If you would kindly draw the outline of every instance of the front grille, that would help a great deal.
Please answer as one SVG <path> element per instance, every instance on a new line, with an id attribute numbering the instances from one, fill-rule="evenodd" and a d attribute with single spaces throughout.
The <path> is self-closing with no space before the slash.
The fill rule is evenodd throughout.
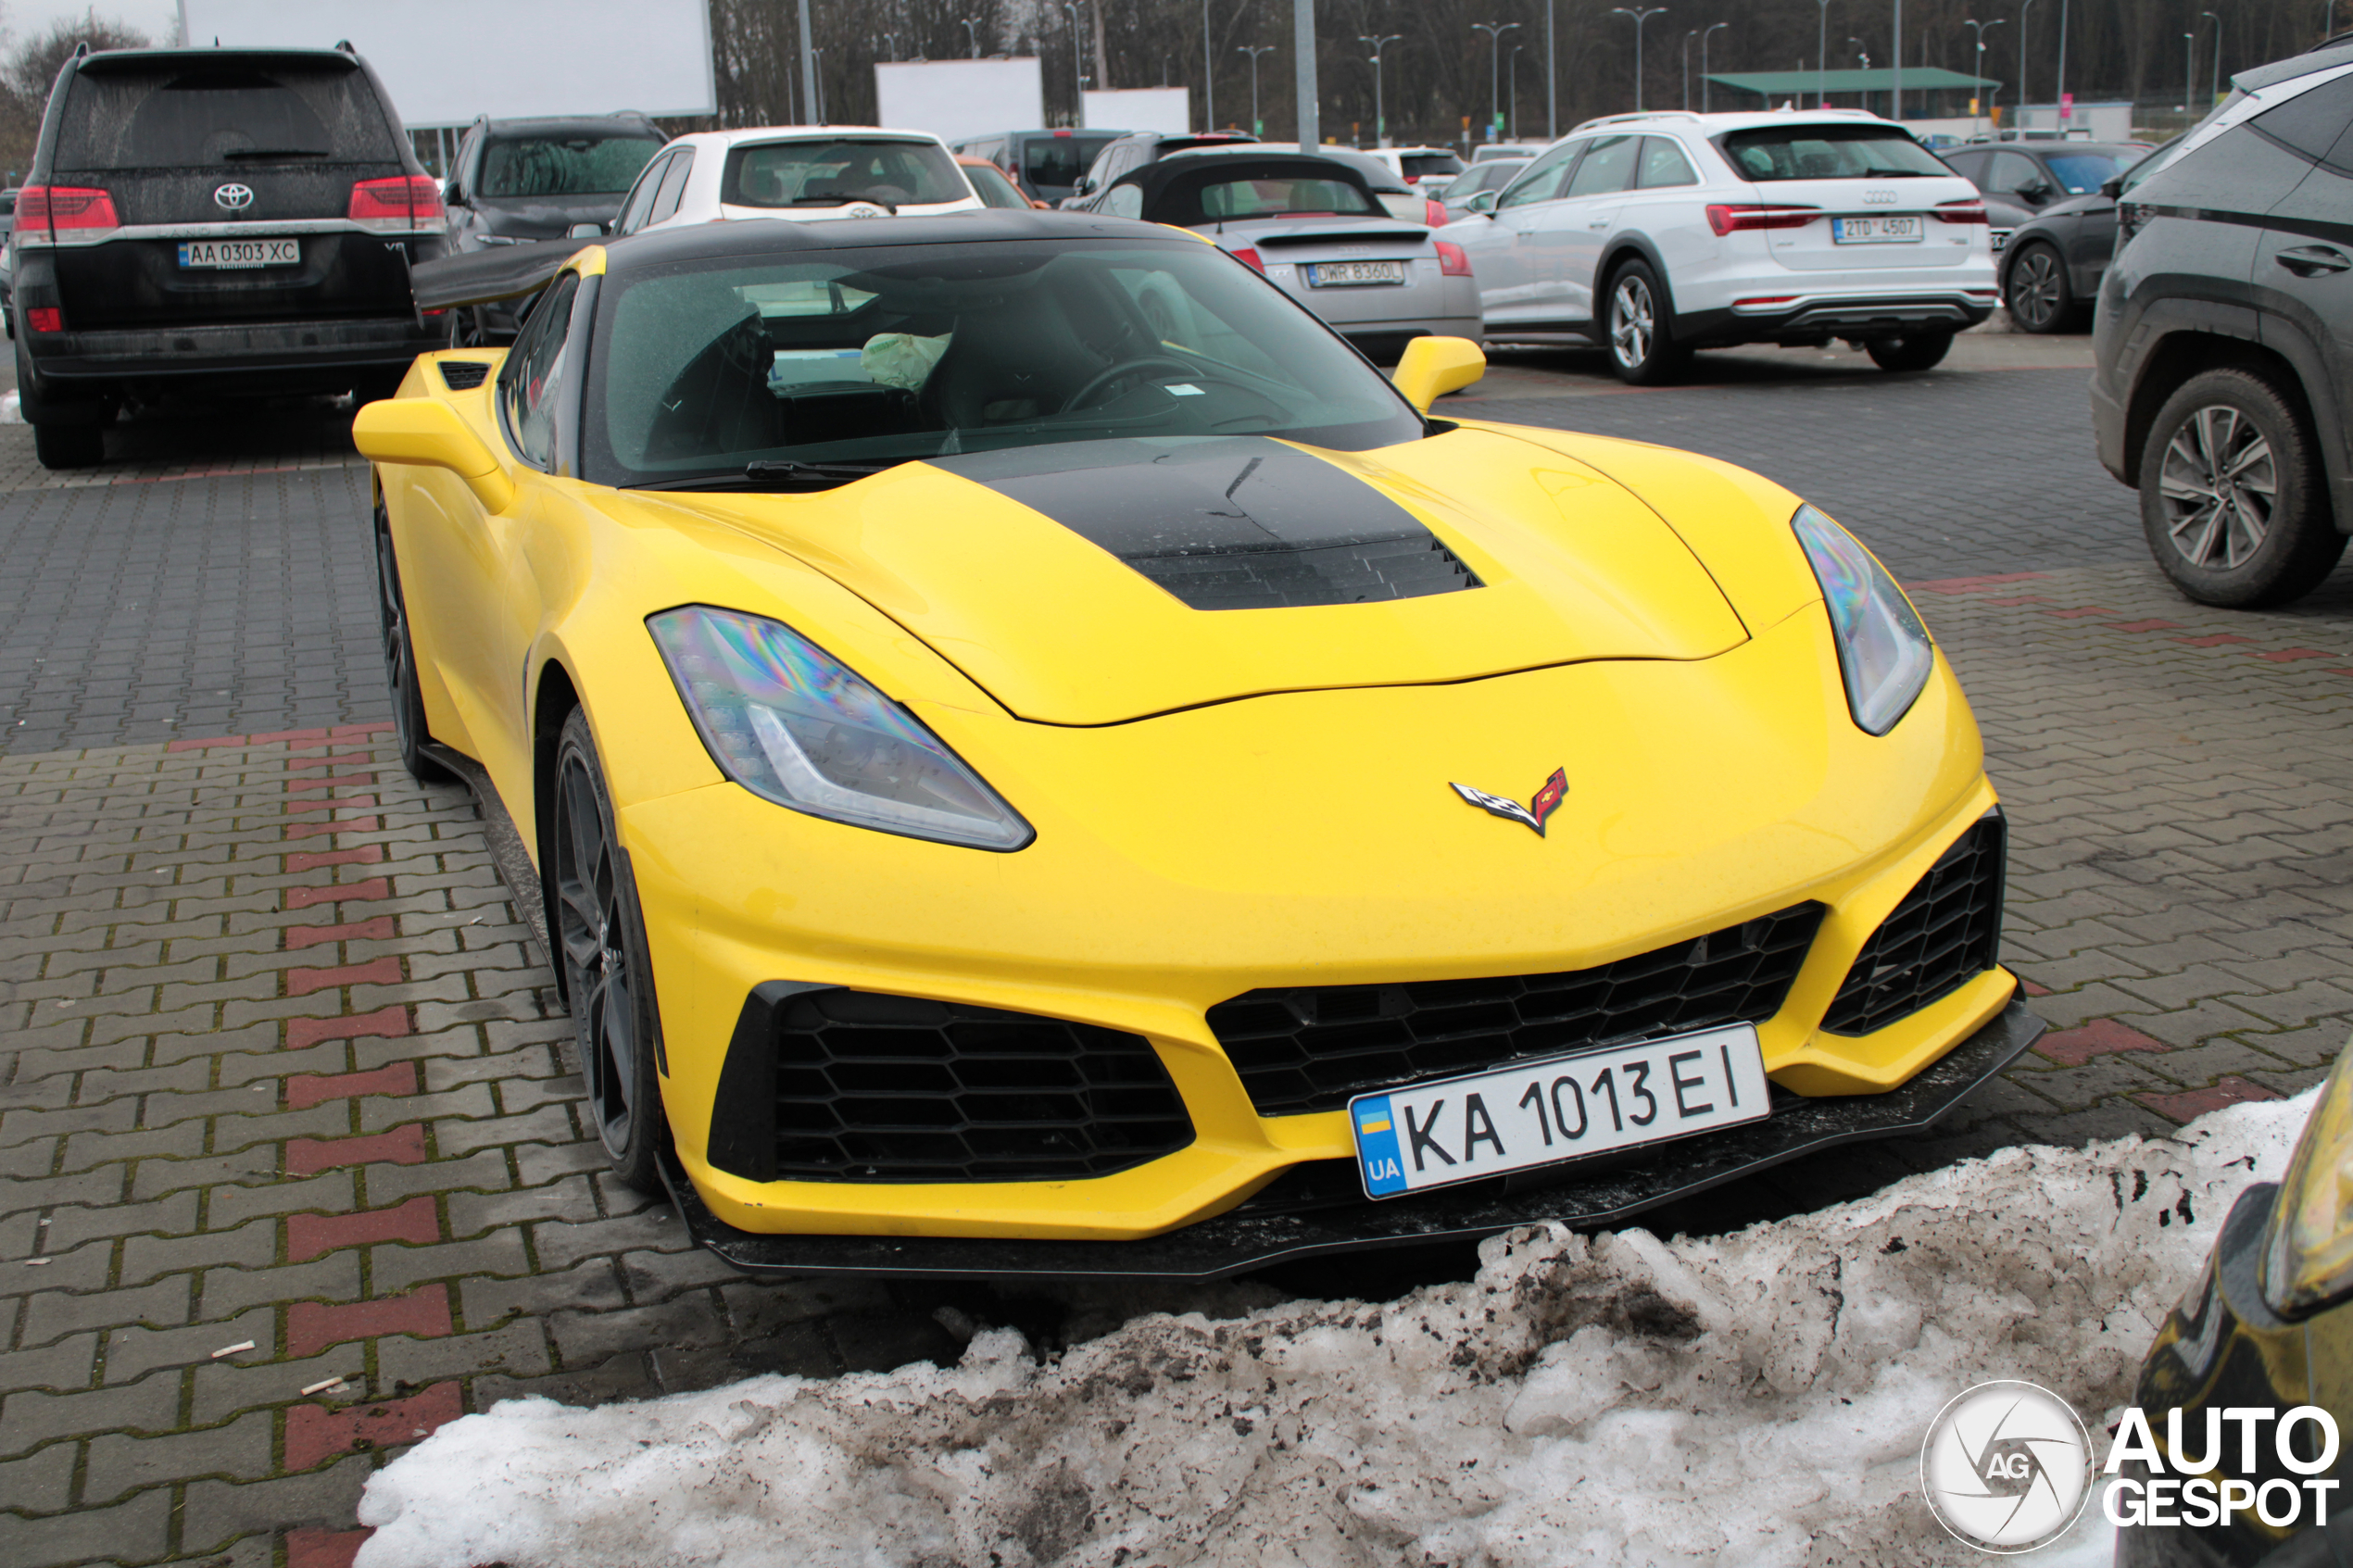
<path id="1" fill-rule="evenodd" d="M 440 372 L 447 387 L 453 391 L 472 390 L 480 386 L 487 376 L 490 366 L 486 360 L 438 360 Z"/>
<path id="2" fill-rule="evenodd" d="M 1100 1027 L 966 1005 L 832 989 L 797 994 L 774 1016 L 774 1179 L 920 1182 L 1033 1180 L 1098 1176 L 1140 1164 L 1188 1146 L 1195 1135 L 1188 1113 L 1154 1049 L 1141 1036 Z"/>
<path id="3" fill-rule="evenodd" d="M 1582 971 L 1505 978 L 1256 990 L 1212 1007 L 1206 1017 L 1261 1115 L 1287 1114 L 1340 1109 L 1353 1095 L 1624 1040 L 1768 1019 L 1779 1010 L 1813 940 L 1824 907 L 1808 902 L 1689 941 Z"/>
<path id="4" fill-rule="evenodd" d="M 1996 963 L 2002 914 L 2005 872 L 2005 824 L 1998 815 L 1988 815 L 1959 838 L 1918 882 L 1865 944 L 1823 1021 L 1824 1030 L 1846 1035 L 1869 1035 L 1942 998 Z"/>

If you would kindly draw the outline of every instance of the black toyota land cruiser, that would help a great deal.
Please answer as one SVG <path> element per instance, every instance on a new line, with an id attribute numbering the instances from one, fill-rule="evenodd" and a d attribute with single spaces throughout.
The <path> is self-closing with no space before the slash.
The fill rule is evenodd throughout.
<path id="1" fill-rule="evenodd" d="M 447 326 L 419 317 L 409 284 L 411 263 L 442 255 L 447 223 L 435 182 L 422 170 L 375 74 L 346 46 L 334 50 L 155 49 L 80 54 L 64 66 L 51 93 L 10 240 L 16 362 L 21 404 L 42 462 L 51 468 L 89 465 L 103 458 L 102 431 L 126 399 L 150 399 L 179 389 L 211 393 L 390 392 L 416 354 L 440 345 Z"/>

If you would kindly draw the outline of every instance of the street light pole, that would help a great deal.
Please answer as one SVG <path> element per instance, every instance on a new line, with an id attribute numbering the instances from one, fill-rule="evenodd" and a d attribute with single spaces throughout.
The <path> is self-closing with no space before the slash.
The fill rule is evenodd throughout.
<path id="1" fill-rule="evenodd" d="M 1827 6 L 1831 0 L 1817 0 L 1819 9 L 1818 17 L 1818 82 L 1817 110 L 1826 107 Z"/>
<path id="2" fill-rule="evenodd" d="M 1204 72 L 1203 92 L 1204 112 L 1203 131 L 1214 130 L 1214 49 L 1211 31 L 1210 0 L 1202 0 L 1204 55 Z"/>
<path id="3" fill-rule="evenodd" d="M 2219 66 L 2221 22 L 2219 16 L 2211 11 L 2203 11 L 2201 16 L 2215 22 L 2214 39 L 2209 66 L 2209 100 L 2207 107 L 2210 109 L 2213 104 L 2219 100 Z"/>
<path id="4" fill-rule="evenodd" d="M 1546 0 L 1546 31 L 1545 44 L 1547 84 L 1547 141 L 1557 139 L 1556 89 L 1556 59 L 1554 46 L 1554 0 Z"/>
<path id="5" fill-rule="evenodd" d="M 1319 109 L 1316 47 L 1313 0 L 1293 0 L 1295 90 L 1299 146 L 1302 154 L 1314 154 L 1320 144 Z"/>
<path id="6" fill-rule="evenodd" d="M 1500 39 L 1503 32 L 1518 30 L 1519 24 L 1474 23 L 1474 30 L 1488 31 L 1491 35 L 1491 90 L 1490 141 L 1495 137 L 1495 121 L 1499 117 L 1500 106 Z"/>
<path id="7" fill-rule="evenodd" d="M 2055 72 L 2054 94 L 2055 115 L 2059 117 L 2055 122 L 2063 139 L 2066 132 L 2067 96 L 2064 86 L 2067 46 L 2067 29 L 2069 11 L 2069 0 L 2060 0 L 2057 53 Z"/>
<path id="8" fill-rule="evenodd" d="M 980 19 L 960 19 L 962 24 L 967 31 L 970 44 L 970 57 L 976 59 L 980 57 L 980 49 L 977 42 L 976 24 Z"/>
<path id="9" fill-rule="evenodd" d="M 1666 13 L 1665 6 L 1629 8 L 1621 6 L 1613 8 L 1611 14 L 1627 16 L 1634 21 L 1636 31 L 1636 52 L 1635 73 L 1636 100 L 1635 112 L 1643 112 L 1643 69 L 1642 33 L 1644 24 L 1649 17 Z"/>
<path id="10" fill-rule="evenodd" d="M 799 49 L 802 82 L 802 112 L 805 123 L 813 125 L 819 122 L 815 98 L 815 75 L 810 8 L 810 0 L 799 0 Z"/>
<path id="11" fill-rule="evenodd" d="M 2188 111 L 2195 98 L 2195 31 L 2184 32 L 2185 62 L 2184 99 L 2182 107 L 2184 113 Z"/>
<path id="12" fill-rule="evenodd" d="M 1375 72 L 1376 97 L 1376 146 L 1385 147 L 1389 145 L 1385 127 L 1385 112 L 1383 105 L 1383 52 L 1388 43 L 1403 41 L 1403 35 L 1388 35 L 1384 36 L 1358 35 L 1358 41 L 1369 44 L 1373 52 L 1368 57 Z"/>
<path id="13" fill-rule="evenodd" d="M 1730 22 L 1719 21 L 1704 30 L 1701 35 L 1703 104 L 1703 113 L 1710 112 L 1710 89 L 1708 57 L 1709 36 L 1716 30 L 1729 28 Z"/>
<path id="14" fill-rule="evenodd" d="M 1525 44 L 1516 44 L 1513 56 L 1509 58 L 1507 108 L 1507 138 L 1516 143 L 1518 139 L 1516 125 L 1516 57 L 1525 48 Z"/>
<path id="15" fill-rule="evenodd" d="M 1086 124 L 1084 99 L 1086 78 L 1084 69 L 1084 53 L 1080 34 L 1079 12 L 1075 0 L 1063 0 L 1063 7 L 1070 17 L 1070 33 L 1074 57 L 1075 123 L 1082 129 Z"/>
<path id="16" fill-rule="evenodd" d="M 2022 0 L 2019 13 L 2020 22 L 2019 65 L 2019 79 L 2017 100 L 2021 132 L 2023 128 L 2023 115 L 2029 100 L 2029 85 L 2027 72 L 2027 53 L 2028 32 L 2026 22 L 2027 13 L 2035 0 Z"/>
<path id="17" fill-rule="evenodd" d="M 1237 51 L 1248 55 L 1251 60 L 1252 103 L 1252 134 L 1264 134 L 1259 116 L 1258 56 L 1265 53 L 1275 52 L 1276 45 L 1260 46 L 1239 46 Z"/>
<path id="18" fill-rule="evenodd" d="M 1989 23 L 1965 18 L 1965 24 L 1973 30 L 1974 44 L 1973 67 L 1972 75 L 1981 82 L 1983 79 L 1983 58 L 1984 49 L 1983 33 L 1988 28 L 2002 25 L 2002 21 L 1998 19 Z M 1976 96 L 1977 82 L 1972 82 L 1972 97 Z"/>
<path id="19" fill-rule="evenodd" d="M 1893 0 L 1893 18 L 1891 44 L 1892 74 L 1890 109 L 1890 119 L 1901 120 L 1901 113 L 1903 53 L 1902 0 Z"/>

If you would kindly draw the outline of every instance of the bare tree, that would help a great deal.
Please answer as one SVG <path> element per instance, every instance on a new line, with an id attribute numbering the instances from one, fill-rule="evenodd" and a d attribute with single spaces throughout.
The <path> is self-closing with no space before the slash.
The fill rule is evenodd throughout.
<path id="1" fill-rule="evenodd" d="M 63 19 L 11 49 L 0 64 L 0 164 L 20 172 L 29 166 L 48 95 L 63 65 L 85 44 L 91 50 L 145 47 L 150 42 L 146 35 L 114 19 L 98 17 L 93 9 L 79 19 Z"/>

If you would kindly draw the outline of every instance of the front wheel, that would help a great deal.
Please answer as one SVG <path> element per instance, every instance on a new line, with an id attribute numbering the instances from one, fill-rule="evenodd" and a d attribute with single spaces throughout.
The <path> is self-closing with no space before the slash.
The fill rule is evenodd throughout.
<path id="1" fill-rule="evenodd" d="M 1666 306 L 1667 295 L 1651 267 L 1643 261 L 1630 261 L 1613 276 L 1608 292 L 1604 322 L 1613 370 L 1628 384 L 1655 385 L 1669 381 L 1688 364 L 1691 350 L 1674 343 Z"/>
<path id="2" fill-rule="evenodd" d="M 1904 372 L 1926 370 L 1940 363 L 1950 350 L 1954 334 L 1950 332 L 1929 332 L 1889 338 L 1874 338 L 1866 342 L 1866 350 L 1875 364 L 1887 372 Z"/>
<path id="3" fill-rule="evenodd" d="M 659 1023 L 641 911 L 625 854 L 619 846 L 611 803 L 585 712 L 575 708 L 561 727 L 555 764 L 551 855 L 547 855 L 552 931 L 575 1029 L 575 1042 L 586 1085 L 586 1104 L 619 1181 L 642 1193 L 658 1196 L 663 1189 L 658 1161 L 667 1133 L 656 1060 Z"/>
<path id="4" fill-rule="evenodd" d="M 2010 262 L 2006 282 L 2005 298 L 2013 321 L 2026 332 L 2043 334 L 2063 332 L 2071 324 L 2077 309 L 2062 258 L 2052 245 L 2031 242 Z"/>
<path id="5" fill-rule="evenodd" d="M 2158 410 L 2143 452 L 2138 479 L 2145 532 L 2158 564 L 2182 593 L 2197 603 L 2227 608 L 2259 608 L 2293 602 L 2328 577 L 2346 547 L 2346 537 L 2336 530 L 2317 457 L 2297 410 L 2270 383 L 2244 370 L 2217 369 L 2189 379 Z"/>

